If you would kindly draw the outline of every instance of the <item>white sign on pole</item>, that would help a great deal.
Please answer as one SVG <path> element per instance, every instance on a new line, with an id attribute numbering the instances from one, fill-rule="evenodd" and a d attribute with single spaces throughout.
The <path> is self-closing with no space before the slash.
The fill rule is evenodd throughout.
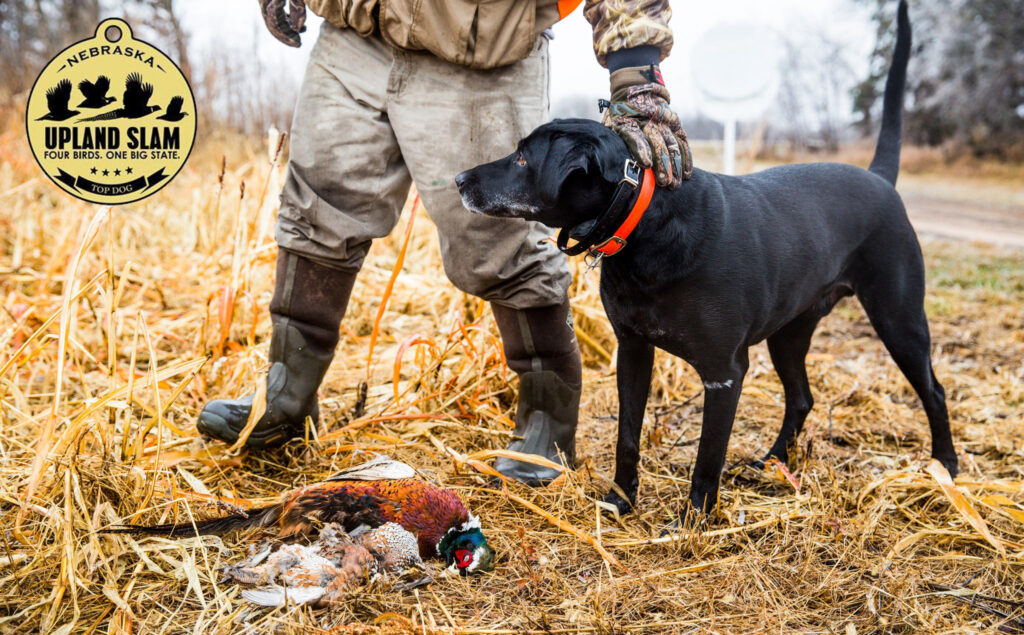
<path id="1" fill-rule="evenodd" d="M 723 123 L 725 129 L 723 149 L 723 173 L 735 174 L 735 150 L 737 122 L 757 117 L 771 106 L 779 89 L 779 65 L 781 57 L 781 46 L 775 34 L 765 25 L 752 22 L 730 22 L 717 25 L 703 35 L 696 43 L 692 52 L 693 76 L 699 92 L 701 110 L 711 118 Z"/>

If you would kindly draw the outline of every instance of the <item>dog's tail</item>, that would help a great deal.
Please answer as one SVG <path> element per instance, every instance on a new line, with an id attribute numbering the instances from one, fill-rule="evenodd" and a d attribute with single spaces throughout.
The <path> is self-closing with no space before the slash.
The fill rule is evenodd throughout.
<path id="1" fill-rule="evenodd" d="M 280 504 L 252 510 L 245 513 L 238 513 L 223 517 L 193 523 L 185 523 L 150 525 L 134 525 L 130 524 L 114 526 L 101 531 L 105 533 L 127 534 L 137 536 L 162 536 L 178 538 L 200 535 L 219 535 L 241 529 L 257 527 L 265 527 L 272 524 L 279 519 L 282 506 Z"/>
<path id="2" fill-rule="evenodd" d="M 898 10 L 896 46 L 885 88 L 881 129 L 875 155 L 869 170 L 895 185 L 898 177 L 902 139 L 902 121 L 907 70 L 912 44 L 912 31 L 908 13 L 907 0 L 901 0 Z"/>

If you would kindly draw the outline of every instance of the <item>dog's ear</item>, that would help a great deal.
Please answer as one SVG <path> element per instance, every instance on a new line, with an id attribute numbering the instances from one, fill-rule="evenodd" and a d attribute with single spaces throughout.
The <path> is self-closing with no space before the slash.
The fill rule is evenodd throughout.
<path id="1" fill-rule="evenodd" d="M 563 169 L 563 181 L 568 179 L 571 174 L 577 170 L 582 170 L 588 175 L 595 178 L 600 178 L 611 184 L 616 184 L 623 178 L 624 164 L 621 149 L 611 142 L 603 138 L 597 139 L 595 143 L 577 144 L 567 156 Z M 614 141 L 620 141 L 615 136 Z"/>
<path id="2" fill-rule="evenodd" d="M 562 181 L 566 180 L 571 175 L 577 170 L 581 170 L 585 173 L 589 172 L 593 156 L 593 148 L 586 146 L 573 148 L 572 152 L 567 155 L 561 167 L 562 177 Z"/>
<path id="3" fill-rule="evenodd" d="M 593 152 L 592 163 L 599 172 L 602 179 L 611 184 L 618 184 L 624 176 L 624 159 L 629 157 L 628 150 L 624 157 L 622 150 L 625 145 L 615 133 L 601 138 Z"/>
<path id="4" fill-rule="evenodd" d="M 557 202 L 563 194 L 563 190 L 570 181 L 575 181 L 581 176 L 586 176 L 591 172 L 593 161 L 593 148 L 585 146 L 578 146 L 565 153 L 561 161 L 547 169 L 541 174 L 540 185 L 541 193 L 544 199 L 553 202 Z"/>

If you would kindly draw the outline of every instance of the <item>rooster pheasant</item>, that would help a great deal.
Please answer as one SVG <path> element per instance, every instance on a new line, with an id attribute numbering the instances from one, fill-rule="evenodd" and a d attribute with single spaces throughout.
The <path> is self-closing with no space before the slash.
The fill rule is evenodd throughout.
<path id="1" fill-rule="evenodd" d="M 110 528 L 111 533 L 176 537 L 199 535 L 218 535 L 239 529 L 276 527 L 278 537 L 308 536 L 325 524 L 334 523 L 351 532 L 363 525 L 373 528 L 390 522 L 397 523 L 415 536 L 421 558 L 441 557 L 448 567 L 464 575 L 493 569 L 494 554 L 482 532 L 479 519 L 471 514 L 459 496 L 452 491 L 415 478 L 415 471 L 404 463 L 381 457 L 370 462 L 336 474 L 326 481 L 289 492 L 277 504 L 192 524 L 126 525 Z"/>

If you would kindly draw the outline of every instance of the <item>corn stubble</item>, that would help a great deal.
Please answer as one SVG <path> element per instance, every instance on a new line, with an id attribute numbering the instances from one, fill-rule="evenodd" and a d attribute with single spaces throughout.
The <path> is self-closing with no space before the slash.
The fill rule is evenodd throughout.
<path id="1" fill-rule="evenodd" d="M 97 208 L 71 200 L 44 181 L 20 140 L 17 118 L 0 135 L 0 363 L 0 632 L 152 632 L 567 633 L 1024 629 L 1024 392 L 1021 255 L 977 246 L 925 242 L 936 371 L 945 386 L 964 475 L 955 482 L 927 457 L 927 425 L 916 399 L 853 302 L 844 303 L 819 328 L 807 365 L 816 401 L 791 466 L 747 467 L 774 439 L 785 406 L 764 346 L 755 348 L 733 437 L 719 514 L 700 531 L 660 536 L 685 499 L 700 426 L 701 383 L 684 362 L 659 355 L 645 432 L 639 510 L 619 520 L 603 514 L 597 501 L 610 485 L 615 435 L 614 339 L 600 307 L 596 276 L 574 261 L 573 308 L 586 366 L 579 467 L 538 491 L 495 482 L 491 459 L 502 454 L 513 428 L 514 386 L 487 306 L 446 283 L 427 209 L 408 214 L 392 237 L 375 243 L 353 295 L 335 361 L 321 390 L 322 422 L 278 453 L 259 454 L 204 441 L 194 431 L 195 415 L 206 400 L 252 389 L 265 372 L 274 253 L 272 225 L 284 165 L 280 137 L 273 136 L 260 148 L 242 139 L 222 137 L 197 150 L 178 180 L 155 197 L 127 208 Z M 336 469 L 363 461 L 367 452 L 383 452 L 414 465 L 426 477 L 460 491 L 481 519 L 498 556 L 495 573 L 466 579 L 437 576 L 431 587 L 403 593 L 375 584 L 330 610 L 253 608 L 241 600 L 238 586 L 221 582 L 220 567 L 241 560 L 262 536 L 247 534 L 179 540 L 141 539 L 97 533 L 121 522 L 188 522 L 273 501 L 281 491 L 323 479 Z"/>

